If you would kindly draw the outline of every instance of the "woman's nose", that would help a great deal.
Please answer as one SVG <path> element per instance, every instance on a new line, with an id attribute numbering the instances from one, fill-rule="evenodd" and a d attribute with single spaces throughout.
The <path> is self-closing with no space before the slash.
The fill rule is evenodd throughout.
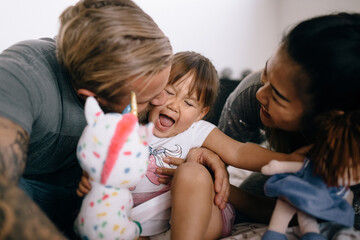
<path id="1" fill-rule="evenodd" d="M 267 104 L 266 103 L 266 87 L 268 86 L 264 85 L 258 89 L 256 93 L 256 97 L 259 102 L 263 105 Z"/>
<path id="2" fill-rule="evenodd" d="M 167 100 L 167 96 L 164 90 L 161 93 L 150 101 L 152 105 L 157 106 L 163 105 Z"/>

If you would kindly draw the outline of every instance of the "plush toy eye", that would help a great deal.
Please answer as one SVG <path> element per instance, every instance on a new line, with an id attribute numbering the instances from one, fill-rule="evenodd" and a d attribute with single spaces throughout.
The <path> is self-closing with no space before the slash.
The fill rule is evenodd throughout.
<path id="1" fill-rule="evenodd" d="M 126 114 L 130 112 L 131 110 L 131 104 L 130 104 L 126 106 L 122 113 L 122 114 Z"/>

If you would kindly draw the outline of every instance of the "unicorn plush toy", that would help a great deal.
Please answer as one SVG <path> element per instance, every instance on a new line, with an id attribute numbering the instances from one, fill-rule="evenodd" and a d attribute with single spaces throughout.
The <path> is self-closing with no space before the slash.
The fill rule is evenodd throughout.
<path id="1" fill-rule="evenodd" d="M 136 110 L 136 101 L 134 93 L 132 96 L 132 108 L 134 111 L 125 114 L 111 113 L 104 114 L 94 97 L 88 97 L 85 104 L 85 114 L 87 125 L 82 134 L 78 143 L 77 156 L 81 167 L 88 173 L 92 188 L 88 195 L 84 198 L 80 212 L 75 222 L 75 229 L 83 239 L 135 239 L 141 234 L 141 227 L 139 223 L 131 220 L 130 215 L 133 204 L 132 197 L 129 188 L 135 187 L 146 173 L 148 164 L 149 152 L 147 144 L 149 139 L 152 135 L 152 124 L 145 126 L 139 126 L 137 116 L 133 114 Z"/>

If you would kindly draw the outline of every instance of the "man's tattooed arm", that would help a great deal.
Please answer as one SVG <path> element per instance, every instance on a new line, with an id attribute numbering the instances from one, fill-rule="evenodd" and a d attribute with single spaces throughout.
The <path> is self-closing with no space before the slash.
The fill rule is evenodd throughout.
<path id="1" fill-rule="evenodd" d="M 23 172 L 25 165 L 27 149 L 29 142 L 29 135 L 18 125 L 4 117 L 0 117 L 0 239 L 65 239 L 53 224 L 39 208 L 18 186 L 18 181 Z"/>

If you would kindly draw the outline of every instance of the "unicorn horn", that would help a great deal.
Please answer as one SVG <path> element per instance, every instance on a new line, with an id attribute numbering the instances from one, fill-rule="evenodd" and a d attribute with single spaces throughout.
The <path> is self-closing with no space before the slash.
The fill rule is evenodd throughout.
<path id="1" fill-rule="evenodd" d="M 137 105 L 136 96 L 135 92 L 132 91 L 131 94 L 131 113 L 135 115 L 136 117 L 138 116 Z"/>

